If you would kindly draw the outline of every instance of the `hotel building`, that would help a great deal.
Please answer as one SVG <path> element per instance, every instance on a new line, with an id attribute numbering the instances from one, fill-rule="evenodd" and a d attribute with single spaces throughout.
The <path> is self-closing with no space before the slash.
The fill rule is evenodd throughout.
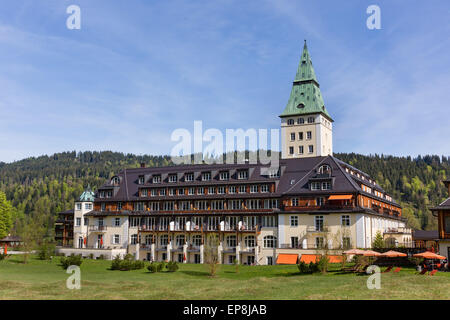
<path id="1" fill-rule="evenodd" d="M 59 231 L 67 229 L 64 221 L 72 221 L 66 216 L 72 212 L 61 213 L 62 220 L 58 226 L 60 245 L 68 244 L 59 248 L 60 253 L 102 256 L 109 259 L 129 253 L 140 259 L 151 261 L 170 260 L 187 263 L 204 263 L 208 236 L 215 235 L 218 241 L 219 263 L 275 264 L 279 254 L 291 253 L 299 255 L 314 253 L 323 248 L 339 253 L 348 248 L 370 248 L 378 230 L 388 242 L 395 246 L 412 244 L 411 230 L 406 227 L 401 208 L 369 175 L 333 157 L 332 140 L 333 121 L 325 107 L 307 47 L 305 43 L 288 103 L 281 116 L 282 157 L 278 168 L 272 169 L 267 165 L 246 163 L 240 164 L 185 165 L 161 167 L 125 169 L 114 176 L 94 193 L 87 189 L 75 204 L 73 212 L 73 239 L 67 240 Z"/>

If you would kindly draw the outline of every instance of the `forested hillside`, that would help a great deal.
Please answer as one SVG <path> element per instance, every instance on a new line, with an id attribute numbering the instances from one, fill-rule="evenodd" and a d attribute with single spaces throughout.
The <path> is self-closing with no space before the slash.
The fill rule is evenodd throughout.
<path id="1" fill-rule="evenodd" d="M 19 215 L 33 213 L 39 215 L 54 216 L 57 212 L 72 208 L 75 200 L 89 183 L 94 189 L 101 185 L 111 176 L 124 168 L 138 167 L 142 161 L 148 166 L 161 166 L 171 164 L 169 156 L 140 156 L 111 152 L 65 152 L 52 155 L 26 159 L 8 164 L 0 163 L 0 191 L 4 191 L 7 198 L 16 209 Z M 436 222 L 427 208 L 443 201 L 447 196 L 442 180 L 450 175 L 450 161 L 447 157 L 442 158 L 438 156 L 426 156 L 417 158 L 384 156 L 367 156 L 356 154 L 349 154 L 339 153 L 336 157 L 368 173 L 403 205 L 404 213 L 410 226 L 417 229 L 436 229 Z"/>

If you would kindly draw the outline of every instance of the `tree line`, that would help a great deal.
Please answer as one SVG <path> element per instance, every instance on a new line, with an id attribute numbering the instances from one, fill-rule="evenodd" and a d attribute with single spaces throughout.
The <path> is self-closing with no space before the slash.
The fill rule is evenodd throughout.
<path id="1" fill-rule="evenodd" d="M 72 152 L 59 153 L 49 156 L 32 157 L 11 163 L 0 162 L 0 236 L 8 233 L 14 226 L 14 222 L 18 220 L 24 221 L 25 217 L 34 217 L 42 223 L 48 237 L 52 237 L 54 221 L 58 212 L 73 208 L 75 202 L 88 184 L 94 189 L 100 187 L 113 175 L 126 168 L 138 168 L 142 162 L 148 167 L 173 165 L 169 156 L 134 155 L 108 151 L 96 152 Z M 363 155 L 351 153 L 336 153 L 335 157 L 369 174 L 403 206 L 403 214 L 408 220 L 408 225 L 415 229 L 431 230 L 437 228 L 436 219 L 432 217 L 429 207 L 439 204 L 448 196 L 442 181 L 450 176 L 450 158 L 437 156 L 401 157 L 378 155 Z"/>

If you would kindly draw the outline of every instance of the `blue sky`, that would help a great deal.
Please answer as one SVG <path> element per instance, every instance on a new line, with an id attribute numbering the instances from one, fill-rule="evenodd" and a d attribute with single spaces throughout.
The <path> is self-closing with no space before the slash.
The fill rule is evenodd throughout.
<path id="1" fill-rule="evenodd" d="M 0 11 L 0 161 L 9 162 L 27 157 L 72 150 L 109 150 L 140 154 L 168 154 L 175 143 L 170 141 L 171 132 L 178 128 L 193 129 L 193 120 L 203 120 L 203 128 L 279 128 L 279 115 L 287 103 L 303 44 L 306 39 L 328 111 L 334 119 L 334 151 L 373 154 L 415 155 L 424 154 L 450 155 L 450 38 L 449 1 L 295 1 L 291 0 L 225 1 L 150 1 L 50 0 L 46 1 L 2 0 Z M 71 3 L 81 7 L 81 30 L 66 29 L 67 8 Z M 371 3 L 381 7 L 381 30 L 368 30 L 366 9 Z"/>

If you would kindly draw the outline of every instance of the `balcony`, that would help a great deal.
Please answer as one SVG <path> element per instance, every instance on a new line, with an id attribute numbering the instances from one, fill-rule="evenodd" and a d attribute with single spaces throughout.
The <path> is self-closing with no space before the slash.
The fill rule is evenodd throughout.
<path id="1" fill-rule="evenodd" d="M 154 225 L 143 225 L 139 226 L 139 228 L 140 233 L 141 232 L 145 232 L 156 231 L 157 229 L 158 228 Z"/>
<path id="2" fill-rule="evenodd" d="M 388 234 L 393 233 L 407 234 L 411 234 L 412 233 L 411 229 L 403 227 L 399 227 L 397 228 L 388 228 L 384 230 L 384 233 Z"/>
<path id="3" fill-rule="evenodd" d="M 347 210 L 351 211 L 355 209 L 356 207 L 352 205 L 332 205 L 326 204 L 328 205 L 316 206 L 301 206 L 303 207 L 297 206 L 286 206 L 282 207 L 283 210 L 288 211 L 330 211 Z"/>
<path id="4" fill-rule="evenodd" d="M 328 232 L 329 230 L 329 228 L 328 227 L 312 226 L 307 226 L 306 232 L 307 231 L 309 233 L 315 233 Z"/>
<path id="5" fill-rule="evenodd" d="M 89 231 L 94 232 L 106 232 L 107 228 L 107 226 L 91 225 L 89 225 Z"/>
<path id="6" fill-rule="evenodd" d="M 200 245 L 190 245 L 187 247 L 187 251 L 190 252 L 199 252 L 200 250 Z"/>

